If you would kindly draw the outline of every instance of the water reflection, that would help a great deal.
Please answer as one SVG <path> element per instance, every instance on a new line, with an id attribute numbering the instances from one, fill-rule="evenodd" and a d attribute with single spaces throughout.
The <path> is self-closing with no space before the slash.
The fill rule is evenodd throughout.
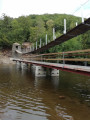
<path id="1" fill-rule="evenodd" d="M 14 66 L 16 65 L 11 66 L 5 65 L 0 65 L 0 116 L 1 120 L 30 120 L 60 120 L 58 119 L 65 120 L 89 120 L 90 118 L 90 107 L 88 107 L 90 104 L 90 78 L 88 77 L 73 74 L 69 74 L 64 72 L 61 72 L 60 77 L 34 77 L 29 67 L 23 66 L 22 69 L 18 66 L 20 65 Z M 65 96 L 65 99 L 61 99 L 60 96 Z"/>
<path id="2" fill-rule="evenodd" d="M 55 89 L 58 89 L 60 82 L 60 78 L 58 77 L 53 76 L 52 78 L 51 76 L 51 80 L 53 85 Z"/>

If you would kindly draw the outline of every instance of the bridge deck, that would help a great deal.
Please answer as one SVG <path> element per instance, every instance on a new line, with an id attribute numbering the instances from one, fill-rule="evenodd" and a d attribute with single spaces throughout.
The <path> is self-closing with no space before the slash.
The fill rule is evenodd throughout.
<path id="1" fill-rule="evenodd" d="M 13 61 L 17 61 L 22 62 L 29 64 L 34 64 L 40 66 L 51 68 L 62 70 L 62 71 L 66 71 L 76 73 L 82 74 L 90 76 L 90 67 L 86 66 L 72 65 L 66 64 L 52 63 L 47 62 L 35 61 L 22 60 L 18 59 L 13 59 Z"/>

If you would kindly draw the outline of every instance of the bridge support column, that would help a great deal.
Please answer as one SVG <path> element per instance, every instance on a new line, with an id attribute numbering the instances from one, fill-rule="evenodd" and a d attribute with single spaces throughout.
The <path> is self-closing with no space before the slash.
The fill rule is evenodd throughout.
<path id="1" fill-rule="evenodd" d="M 47 68 L 47 75 L 55 77 L 59 77 L 59 70 L 50 68 Z"/>
<path id="2" fill-rule="evenodd" d="M 16 62 L 16 67 L 21 69 L 21 62 L 17 61 Z"/>
<path id="3" fill-rule="evenodd" d="M 55 69 L 51 69 L 51 71 L 50 75 L 53 76 L 59 76 L 59 70 Z"/>
<path id="4" fill-rule="evenodd" d="M 46 71 L 44 67 L 40 66 L 36 66 L 35 72 L 35 76 L 39 77 L 42 76 L 46 76 Z"/>
<path id="5" fill-rule="evenodd" d="M 55 69 L 47 68 L 43 68 L 45 67 L 35 65 L 31 65 L 32 74 L 33 73 L 34 73 L 36 77 L 47 76 L 45 75 L 54 76 L 58 77 L 59 75 L 59 70 Z"/>
<path id="6" fill-rule="evenodd" d="M 21 66 L 22 70 L 23 68 L 27 68 L 28 64 L 26 63 L 21 62 Z"/>
<path id="7" fill-rule="evenodd" d="M 30 68 L 33 74 L 37 77 L 47 76 L 46 75 L 46 71 L 44 67 L 31 64 L 33 65 L 29 66 L 32 68 Z"/>
<path id="8" fill-rule="evenodd" d="M 33 71 L 35 71 L 36 67 L 36 65 L 32 64 L 30 64 L 30 69 Z"/>
<path id="9" fill-rule="evenodd" d="M 21 62 L 17 61 L 16 60 L 16 64 L 19 66 L 21 66 Z"/>

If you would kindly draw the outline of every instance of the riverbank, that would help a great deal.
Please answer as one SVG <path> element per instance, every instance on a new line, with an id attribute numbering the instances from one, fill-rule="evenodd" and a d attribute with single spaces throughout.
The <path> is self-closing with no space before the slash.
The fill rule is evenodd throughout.
<path id="1" fill-rule="evenodd" d="M 11 60 L 10 60 L 12 52 L 9 50 L 3 50 L 5 51 L 0 51 L 0 64 L 13 64 L 15 63 Z"/>

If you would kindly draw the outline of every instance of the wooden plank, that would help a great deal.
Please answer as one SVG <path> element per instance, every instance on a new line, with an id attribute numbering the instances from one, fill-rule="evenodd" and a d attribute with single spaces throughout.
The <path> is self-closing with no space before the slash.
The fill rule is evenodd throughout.
<path id="1" fill-rule="evenodd" d="M 41 54 L 32 56 L 34 57 L 43 56 L 56 55 L 62 55 L 64 52 L 64 54 L 75 53 L 90 52 L 90 49 L 84 49 L 86 50 L 81 50 L 71 51 L 63 52 L 53 53 Z"/>
<path id="2" fill-rule="evenodd" d="M 66 58 L 64 59 L 43 59 L 47 61 L 47 60 L 50 61 L 54 61 L 59 60 L 64 61 L 62 60 L 67 61 L 89 61 L 90 63 L 90 59 L 70 59 Z"/>
<path id="3" fill-rule="evenodd" d="M 64 56 L 86 56 L 90 55 L 90 53 L 83 53 L 77 54 L 73 54 L 69 53 L 71 54 L 65 55 Z M 39 57 L 39 55 L 37 56 L 24 56 L 21 58 L 35 58 Z M 53 54 L 54 59 L 56 57 L 58 57 L 58 56 L 58 55 L 54 55 Z M 48 56 L 45 56 L 45 58 L 48 58 Z M 52 55 L 49 55 L 50 58 Z M 61 56 L 63 55 L 60 55 L 59 56 L 59 57 Z M 41 56 L 42 58 L 44 57 L 42 56 Z"/>

